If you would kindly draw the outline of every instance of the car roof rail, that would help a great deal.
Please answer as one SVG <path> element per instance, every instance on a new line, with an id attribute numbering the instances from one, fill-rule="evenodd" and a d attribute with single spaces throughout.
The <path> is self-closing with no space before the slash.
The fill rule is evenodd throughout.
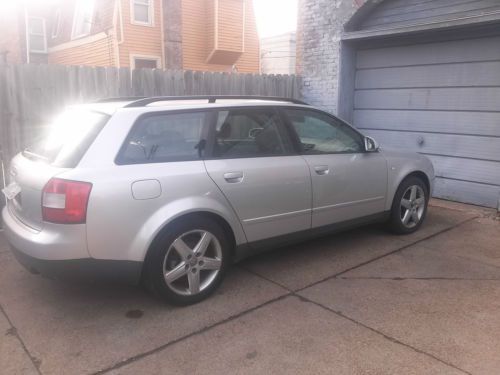
<path id="1" fill-rule="evenodd" d="M 170 101 L 197 100 L 206 100 L 210 103 L 216 103 L 217 100 L 260 100 L 265 101 L 288 102 L 295 104 L 302 105 L 309 105 L 301 100 L 290 98 L 277 97 L 271 96 L 252 96 L 230 95 L 199 95 L 197 96 L 164 96 L 143 98 L 135 101 L 124 106 L 124 108 L 133 108 L 146 106 L 155 102 Z"/>
<path id="2" fill-rule="evenodd" d="M 130 101 L 136 101 L 147 98 L 146 96 L 134 96 L 126 97 L 128 96 L 125 96 L 121 97 L 114 97 L 102 98 L 95 101 L 95 103 L 109 103 L 113 102 Z"/>

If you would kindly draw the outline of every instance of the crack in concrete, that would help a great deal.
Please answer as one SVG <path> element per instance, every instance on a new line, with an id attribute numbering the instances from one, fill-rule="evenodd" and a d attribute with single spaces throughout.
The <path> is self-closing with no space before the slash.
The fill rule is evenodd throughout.
<path id="1" fill-rule="evenodd" d="M 30 360 L 36 370 L 38 374 L 42 375 L 42 373 L 39 367 L 40 367 L 41 361 L 32 355 L 27 348 L 17 329 L 13 324 L 2 305 L 0 303 L 0 311 L 5 317 L 11 327 L 10 331 L 10 335 L 16 337 L 19 342 L 20 343 L 22 348 Z"/>
<path id="2" fill-rule="evenodd" d="M 416 244 L 456 228 L 461 225 L 480 217 L 476 216 L 469 219 L 465 220 L 450 227 L 416 241 L 410 244 L 405 245 L 391 252 L 362 263 L 356 266 L 352 267 L 321 280 L 308 285 L 295 291 L 277 282 L 244 267 L 238 265 L 237 267 L 280 287 L 287 291 L 287 293 L 250 308 L 211 325 L 202 328 L 150 350 L 128 358 L 111 366 L 93 373 L 93 375 L 101 375 L 120 368 L 161 351 L 169 347 L 192 337 L 199 335 L 254 311 L 290 296 L 294 296 L 301 299 L 319 306 L 378 334 L 391 341 L 412 349 L 417 352 L 428 356 L 440 362 L 456 369 L 466 374 L 470 374 L 466 371 L 461 369 L 419 349 L 413 347 L 361 323 L 353 319 L 310 300 L 296 293 L 320 283 L 337 277 L 349 271 L 365 265 L 403 250 Z"/>
<path id="3" fill-rule="evenodd" d="M 405 343 L 395 338 L 373 328 L 358 321 L 346 315 L 339 311 L 334 310 L 317 302 L 311 300 L 276 282 L 249 270 L 246 270 L 265 280 L 274 284 L 282 287 L 289 291 L 289 296 L 293 296 L 299 298 L 300 301 L 311 303 L 337 315 L 342 318 L 346 319 L 354 323 L 379 335 L 392 342 L 406 347 L 414 351 L 427 356 L 437 361 L 455 369 L 466 374 L 471 375 L 472 374 L 460 368 L 433 355 L 422 350 Z"/>
<path id="4" fill-rule="evenodd" d="M 445 365 L 461 372 L 465 374 L 471 375 L 473 374 L 458 367 L 451 363 L 441 359 L 434 355 L 403 342 L 376 329 L 362 323 L 350 317 L 339 311 L 334 310 L 320 303 L 311 300 L 301 295 L 302 300 L 306 301 L 326 310 L 333 313 L 338 316 L 342 318 L 346 319 L 359 326 L 369 330 L 379 335 L 392 342 L 403 346 L 423 355 L 427 356 Z"/>
<path id="5" fill-rule="evenodd" d="M 275 302 L 279 301 L 291 295 L 291 293 L 286 293 L 284 294 L 240 312 L 218 322 L 200 329 L 178 338 L 170 341 L 160 346 L 150 350 L 128 358 L 111 366 L 93 373 L 93 375 L 101 375 L 120 368 L 139 360 L 161 351 L 173 345 L 195 336 L 199 335 L 219 326 L 227 323 Z"/>
<path id="6" fill-rule="evenodd" d="M 412 280 L 445 281 L 449 280 L 454 281 L 500 281 L 500 278 L 465 278 L 443 277 L 370 277 L 372 276 L 364 277 L 359 277 L 353 276 L 355 277 L 339 277 L 336 279 L 343 280 L 380 280 L 399 281 Z"/>
<path id="7" fill-rule="evenodd" d="M 422 238 L 411 243 L 405 245 L 397 249 L 369 260 L 327 277 L 306 286 L 298 289 L 295 291 L 298 292 L 319 284 L 330 279 L 337 278 L 342 275 L 346 273 L 374 262 L 384 258 L 402 251 L 413 246 L 429 239 L 450 231 L 457 228 L 462 225 L 478 218 L 478 216 L 476 216 L 460 222 L 452 226 L 439 231 L 435 233 Z"/>

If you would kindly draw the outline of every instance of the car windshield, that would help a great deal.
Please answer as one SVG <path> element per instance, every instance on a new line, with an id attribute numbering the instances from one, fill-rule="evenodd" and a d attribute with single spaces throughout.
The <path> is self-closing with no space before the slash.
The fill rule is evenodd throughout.
<path id="1" fill-rule="evenodd" d="M 65 167 L 70 168 L 76 165 L 108 120 L 109 116 L 105 114 L 88 110 L 76 109 L 70 109 L 57 116 L 54 120 L 40 140 L 30 147 L 25 150 L 23 154 L 27 157 L 37 159 L 58 167 Z"/>

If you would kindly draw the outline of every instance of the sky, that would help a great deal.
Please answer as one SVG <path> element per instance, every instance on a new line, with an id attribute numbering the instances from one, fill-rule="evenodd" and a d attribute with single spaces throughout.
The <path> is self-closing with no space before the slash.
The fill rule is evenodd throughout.
<path id="1" fill-rule="evenodd" d="M 258 31 L 261 38 L 263 37 L 274 36 L 296 30 L 297 20 L 297 10 L 298 0 L 253 0 Z"/>

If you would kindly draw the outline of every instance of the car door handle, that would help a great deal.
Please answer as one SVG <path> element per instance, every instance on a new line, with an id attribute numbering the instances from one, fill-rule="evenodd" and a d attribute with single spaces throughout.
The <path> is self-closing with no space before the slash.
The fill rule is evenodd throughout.
<path id="1" fill-rule="evenodd" d="M 229 183 L 238 183 L 242 182 L 244 176 L 243 172 L 229 172 L 224 174 L 224 179 Z"/>
<path id="2" fill-rule="evenodd" d="M 321 175 L 327 175 L 329 172 L 329 167 L 325 165 L 321 165 L 319 166 L 315 166 L 314 169 L 316 173 L 316 174 Z"/>

